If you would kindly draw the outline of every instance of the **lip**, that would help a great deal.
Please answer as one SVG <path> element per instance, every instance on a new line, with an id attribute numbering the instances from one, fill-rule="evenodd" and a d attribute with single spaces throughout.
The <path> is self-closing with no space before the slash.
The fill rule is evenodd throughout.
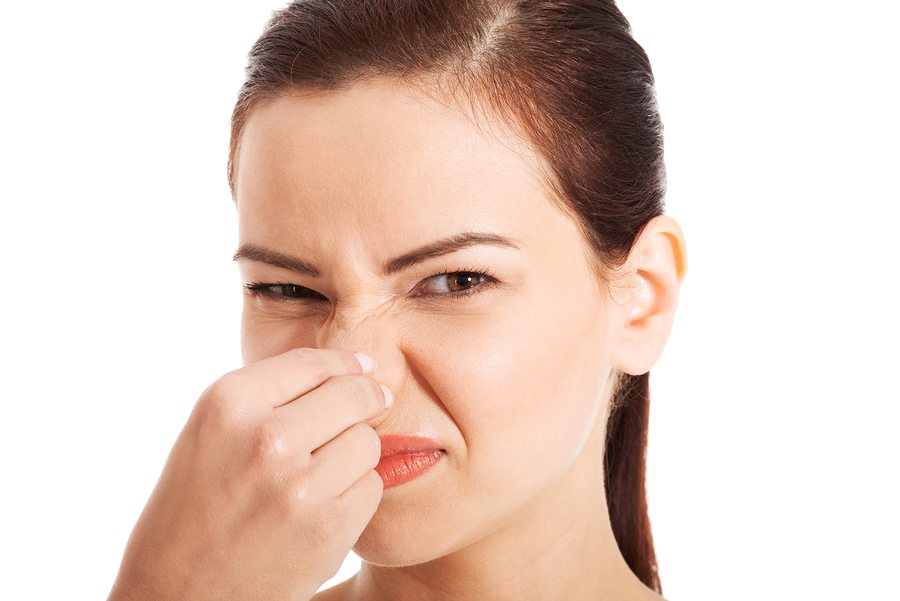
<path id="1" fill-rule="evenodd" d="M 437 442 L 426 437 L 412 435 L 394 434 L 379 436 L 382 445 L 381 458 L 375 469 L 381 477 L 384 485 L 384 489 L 392 488 L 406 483 L 422 475 L 437 464 L 446 452 Z"/>

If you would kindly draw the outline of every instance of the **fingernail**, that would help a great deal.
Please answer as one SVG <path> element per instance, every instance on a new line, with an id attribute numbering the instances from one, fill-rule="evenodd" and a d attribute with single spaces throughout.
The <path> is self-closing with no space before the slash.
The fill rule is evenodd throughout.
<path id="1" fill-rule="evenodd" d="M 392 392 L 385 386 L 382 383 L 380 386 L 384 392 L 385 400 L 385 408 L 388 408 L 392 406 L 394 399 Z"/>
<path id="2" fill-rule="evenodd" d="M 368 355 L 364 353 L 355 353 L 354 355 L 357 359 L 364 373 L 370 373 L 374 372 L 377 366 L 375 359 Z"/>

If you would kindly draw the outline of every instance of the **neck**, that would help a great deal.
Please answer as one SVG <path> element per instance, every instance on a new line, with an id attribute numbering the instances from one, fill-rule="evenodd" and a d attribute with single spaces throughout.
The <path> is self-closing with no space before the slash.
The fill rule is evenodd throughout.
<path id="1" fill-rule="evenodd" d="M 648 599 L 657 597 L 635 577 L 622 558 L 610 526 L 603 483 L 602 467 L 596 459 L 602 457 L 602 447 L 586 449 L 553 491 L 534 501 L 503 527 L 460 550 L 424 564 L 394 568 L 381 567 L 364 562 L 359 574 L 342 586 L 344 598 L 376 601 L 496 599 L 501 600 L 541 599 L 546 600 Z M 588 446 L 602 444 L 600 439 Z"/>

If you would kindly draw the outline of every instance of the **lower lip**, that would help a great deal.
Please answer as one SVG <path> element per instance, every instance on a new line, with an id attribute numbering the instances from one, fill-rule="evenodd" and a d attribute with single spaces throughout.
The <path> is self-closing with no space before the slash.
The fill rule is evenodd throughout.
<path id="1" fill-rule="evenodd" d="M 392 488 L 406 483 L 422 475 L 434 466 L 442 458 L 443 450 L 434 450 L 432 451 L 397 454 L 381 458 L 375 469 L 381 477 L 384 485 L 384 489 Z"/>

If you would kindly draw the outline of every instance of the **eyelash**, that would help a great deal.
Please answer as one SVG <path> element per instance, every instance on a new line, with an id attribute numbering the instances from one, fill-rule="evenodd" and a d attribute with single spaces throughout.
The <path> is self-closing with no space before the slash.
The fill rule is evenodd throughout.
<path id="1" fill-rule="evenodd" d="M 427 281 L 444 276 L 465 274 L 480 277 L 482 281 L 476 285 L 465 290 L 434 294 L 419 294 L 414 297 L 428 301 L 448 299 L 446 298 L 457 299 L 468 297 L 493 287 L 499 283 L 488 269 L 484 271 L 466 269 L 458 269 L 440 272 L 431 276 L 420 282 L 417 288 Z M 273 282 L 267 283 L 258 281 L 254 281 L 244 285 L 245 290 L 253 296 L 263 296 L 281 302 L 321 301 L 327 299 L 312 297 L 294 298 L 281 294 L 272 291 L 272 288 L 283 287 L 294 287 L 303 288 L 317 294 L 314 290 L 293 284 L 282 282 Z"/>

